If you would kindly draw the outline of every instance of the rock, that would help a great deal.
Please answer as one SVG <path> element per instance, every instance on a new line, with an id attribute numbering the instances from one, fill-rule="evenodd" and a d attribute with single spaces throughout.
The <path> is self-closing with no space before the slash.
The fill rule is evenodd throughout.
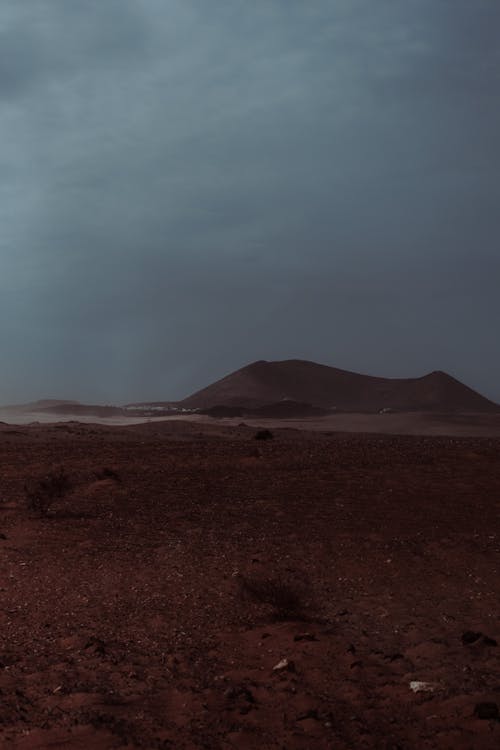
<path id="1" fill-rule="evenodd" d="M 255 707 L 256 703 L 255 697 L 247 687 L 243 685 L 237 685 L 229 687 L 224 693 L 224 696 L 229 705 L 227 706 L 231 710 L 238 710 L 241 715 L 246 715 Z"/>
<path id="2" fill-rule="evenodd" d="M 254 704 L 256 703 L 255 698 L 251 691 L 245 686 L 232 686 L 227 689 L 224 693 L 224 697 L 229 701 L 233 701 L 241 698 L 249 703 Z"/>
<path id="3" fill-rule="evenodd" d="M 306 632 L 304 633 L 297 634 L 293 637 L 295 642 L 308 641 L 318 641 L 317 637 L 313 634 Z"/>
<path id="4" fill-rule="evenodd" d="M 433 692 L 441 687 L 438 683 L 422 681 L 411 681 L 409 685 L 410 689 L 415 693 L 424 692 Z"/>
<path id="5" fill-rule="evenodd" d="M 500 713 L 499 708 L 497 704 L 493 702 L 481 702 L 475 705 L 474 714 L 478 718 L 484 720 L 495 720 L 500 721 Z"/>
<path id="6" fill-rule="evenodd" d="M 472 631 L 468 630 L 463 633 L 461 640 L 464 645 L 468 645 L 472 644 L 476 642 L 484 635 L 480 632 Z"/>
<path id="7" fill-rule="evenodd" d="M 488 646 L 495 647 L 499 645 L 496 640 L 478 631 L 465 631 L 462 636 L 462 643 L 465 645 L 470 645 L 480 643 Z"/>
<path id="8" fill-rule="evenodd" d="M 165 659 L 164 663 L 167 668 L 172 672 L 176 672 L 179 666 L 180 662 L 178 658 L 175 654 L 169 654 Z"/>
<path id="9" fill-rule="evenodd" d="M 384 656 L 384 660 L 391 662 L 404 659 L 404 658 L 403 654 L 402 654 L 398 652 L 392 654 L 388 654 Z"/>
<path id="10" fill-rule="evenodd" d="M 106 645 L 102 640 L 92 635 L 84 646 L 84 650 L 92 649 L 93 653 L 100 656 L 105 656 L 107 652 Z"/>
<path id="11" fill-rule="evenodd" d="M 310 709 L 300 714 L 296 717 L 296 721 L 299 722 L 309 719 L 319 720 L 318 710 L 314 709 Z"/>
<path id="12" fill-rule="evenodd" d="M 285 658 L 277 663 L 273 668 L 273 672 L 281 672 L 285 671 L 294 672 L 296 671 L 294 662 Z"/>
<path id="13" fill-rule="evenodd" d="M 496 647 L 498 646 L 498 642 L 494 639 L 488 636 L 483 636 L 483 640 L 482 641 L 484 645 L 487 645 L 492 647 Z"/>

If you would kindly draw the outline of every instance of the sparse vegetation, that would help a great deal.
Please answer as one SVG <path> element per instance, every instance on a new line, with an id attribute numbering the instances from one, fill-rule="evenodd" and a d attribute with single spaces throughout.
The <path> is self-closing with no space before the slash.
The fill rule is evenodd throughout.
<path id="1" fill-rule="evenodd" d="M 263 429 L 256 432 L 255 436 L 254 434 L 254 439 L 259 440 L 269 440 L 274 438 L 274 436 L 272 432 L 271 431 L 267 429 Z"/>
<path id="2" fill-rule="evenodd" d="M 101 470 L 97 471 L 95 475 L 98 480 L 102 480 L 111 479 L 117 482 L 121 482 L 121 477 L 117 471 L 109 467 L 103 467 Z"/>
<path id="3" fill-rule="evenodd" d="M 72 488 L 72 484 L 63 467 L 61 467 L 56 471 L 51 472 L 42 478 L 31 482 L 26 482 L 24 488 L 28 509 L 41 515 L 47 516 L 55 500 L 60 499 L 66 495 Z"/>
<path id="4" fill-rule="evenodd" d="M 304 616 L 304 604 L 300 595 L 296 588 L 279 578 L 269 578 L 263 579 L 251 578 L 244 576 L 237 571 L 234 575 L 237 582 L 239 594 L 244 599 L 253 601 L 256 603 L 270 606 L 274 611 L 275 616 L 279 619 L 300 618 Z"/>

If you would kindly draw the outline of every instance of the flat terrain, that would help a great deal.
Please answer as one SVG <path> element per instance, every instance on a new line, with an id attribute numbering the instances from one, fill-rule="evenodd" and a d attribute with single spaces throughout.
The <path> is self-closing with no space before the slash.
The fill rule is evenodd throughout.
<path id="1" fill-rule="evenodd" d="M 196 420 L 113 427 L 72 423 L 32 426 L 0 425 L 0 747 L 10 750 L 58 749 L 167 748 L 318 750 L 373 748 L 380 750 L 499 750 L 500 722 L 494 713 L 500 699 L 500 437 L 458 437 L 464 426 L 457 418 L 452 436 L 357 434 L 274 428 L 274 440 L 254 440 L 256 427 Z M 42 515 L 29 508 L 23 486 L 62 466 L 74 485 Z"/>
<path id="2" fill-rule="evenodd" d="M 480 413 L 454 414 L 442 414 L 434 412 L 400 412 L 379 414 L 359 413 L 341 413 L 320 417 L 276 419 L 272 418 L 236 418 L 214 419 L 206 415 L 194 414 L 179 416 L 153 418 L 135 417 L 98 417 L 94 414 L 86 416 L 76 415 L 69 413 L 63 414 L 23 411 L 16 412 L 0 410 L 0 430 L 4 421 L 6 430 L 12 424 L 27 425 L 50 424 L 54 422 L 79 422 L 83 424 L 98 424 L 112 426 L 171 423 L 158 429 L 166 430 L 174 435 L 180 431 L 200 430 L 209 431 L 212 435 L 218 432 L 220 427 L 237 427 L 243 422 L 250 427 L 286 428 L 303 431 L 340 432 L 417 435 L 469 436 L 500 437 L 500 412 L 488 414 Z"/>

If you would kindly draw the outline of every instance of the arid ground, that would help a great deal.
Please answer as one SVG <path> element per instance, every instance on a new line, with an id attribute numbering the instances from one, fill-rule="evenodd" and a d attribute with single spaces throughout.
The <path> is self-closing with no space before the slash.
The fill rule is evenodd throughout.
<path id="1" fill-rule="evenodd" d="M 457 418 L 446 427 L 430 422 L 427 435 L 358 434 L 321 429 L 310 430 L 270 425 L 274 439 L 255 440 L 256 425 L 192 420 L 112 427 L 71 422 L 49 425 L 0 425 L 0 746 L 6 750 L 156 748 L 321 750 L 371 748 L 383 750 L 498 750 L 500 743 L 500 439 L 496 423 L 469 424 Z M 38 480 L 62 467 L 73 486 L 40 510 L 32 507 Z M 376 415 L 379 424 L 391 425 L 394 415 Z"/>

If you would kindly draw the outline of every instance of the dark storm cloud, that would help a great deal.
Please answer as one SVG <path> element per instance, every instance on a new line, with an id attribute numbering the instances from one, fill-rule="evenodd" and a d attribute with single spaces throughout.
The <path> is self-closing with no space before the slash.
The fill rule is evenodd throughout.
<path id="1" fill-rule="evenodd" d="M 379 0 L 296 1 L 96 0 L 15 0 L 0 8 L 0 218 L 1 298 L 3 370 L 0 401 L 47 395 L 116 400 L 179 397 L 251 359 L 301 356 L 343 367 L 385 375 L 417 375 L 431 369 L 446 369 L 499 400 L 500 363 L 494 328 L 500 312 L 496 283 L 500 275 L 498 198 L 500 57 L 497 44 L 500 8 L 494 0 Z"/>

